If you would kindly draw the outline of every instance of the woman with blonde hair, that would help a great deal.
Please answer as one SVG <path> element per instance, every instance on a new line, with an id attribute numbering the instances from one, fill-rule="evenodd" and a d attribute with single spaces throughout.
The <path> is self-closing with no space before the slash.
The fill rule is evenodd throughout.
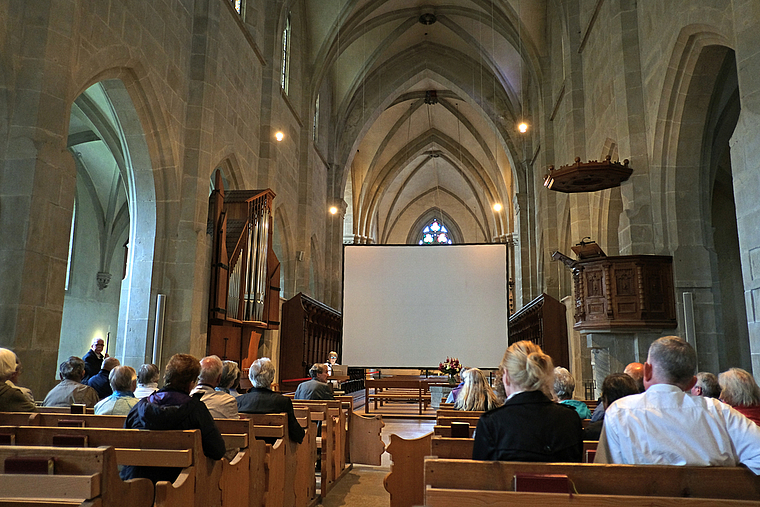
<path id="1" fill-rule="evenodd" d="M 583 449 L 581 420 L 573 408 L 555 403 L 550 399 L 554 380 L 552 359 L 535 343 L 528 341 L 521 341 L 511 345 L 507 350 L 500 365 L 500 371 L 507 399 L 503 406 L 485 413 L 479 420 L 474 439 L 473 460 L 555 462 L 581 462 Z"/>
<path id="2" fill-rule="evenodd" d="M 727 371 L 719 374 L 718 379 L 721 389 L 720 400 L 730 405 L 738 411 L 760 426 L 760 388 L 750 373 L 740 368 L 731 368 Z"/>
<path id="3" fill-rule="evenodd" d="M 458 396 L 454 405 L 454 409 L 458 410 L 473 411 L 486 411 L 501 406 L 482 371 L 477 368 L 469 368 L 462 373 L 462 379 L 464 384 Z"/>

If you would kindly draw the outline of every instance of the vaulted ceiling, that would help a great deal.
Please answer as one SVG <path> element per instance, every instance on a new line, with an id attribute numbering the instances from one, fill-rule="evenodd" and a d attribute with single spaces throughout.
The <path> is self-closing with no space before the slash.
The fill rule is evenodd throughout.
<path id="1" fill-rule="evenodd" d="M 357 239 L 381 243 L 412 242 L 413 230 L 424 217 L 445 217 L 460 234 L 459 242 L 491 242 L 513 232 L 512 198 L 520 185 L 520 162 L 529 134 L 518 133 L 517 124 L 524 120 L 530 123 L 530 105 L 535 97 L 547 5 L 544 0 L 417 0 L 305 0 L 303 13 L 313 91 L 312 101 L 329 91 L 334 130 L 332 148 L 342 172 L 337 179 L 348 204 L 347 218 Z M 502 205 L 501 211 L 494 211 L 494 204 Z"/>

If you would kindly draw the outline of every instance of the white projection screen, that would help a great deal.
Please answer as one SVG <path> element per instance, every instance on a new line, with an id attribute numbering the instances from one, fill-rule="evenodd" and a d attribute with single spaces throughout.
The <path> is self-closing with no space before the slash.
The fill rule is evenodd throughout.
<path id="1" fill-rule="evenodd" d="M 467 367 L 497 368 L 507 346 L 508 303 L 507 247 L 504 243 L 437 246 L 365 245 L 345 245 L 343 263 L 343 339 L 342 364 L 355 367 L 418 368 L 435 367 L 448 356 L 457 357 Z"/>

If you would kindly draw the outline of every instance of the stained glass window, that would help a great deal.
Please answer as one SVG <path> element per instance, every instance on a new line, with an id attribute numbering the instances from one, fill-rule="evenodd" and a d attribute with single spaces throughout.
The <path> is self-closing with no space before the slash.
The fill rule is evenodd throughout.
<path id="1" fill-rule="evenodd" d="M 242 0 L 232 0 L 233 5 L 238 14 L 242 14 Z"/>
<path id="2" fill-rule="evenodd" d="M 452 244 L 452 241 L 449 236 L 449 231 L 443 223 L 439 222 L 437 218 L 435 218 L 423 228 L 421 232 L 421 238 L 418 242 L 419 245 L 437 245 Z"/>
<path id="3" fill-rule="evenodd" d="M 282 35 L 282 51 L 281 74 L 281 87 L 285 94 L 288 94 L 289 88 L 289 64 L 290 52 L 291 30 L 291 17 L 289 12 L 287 17 L 284 29 Z"/>

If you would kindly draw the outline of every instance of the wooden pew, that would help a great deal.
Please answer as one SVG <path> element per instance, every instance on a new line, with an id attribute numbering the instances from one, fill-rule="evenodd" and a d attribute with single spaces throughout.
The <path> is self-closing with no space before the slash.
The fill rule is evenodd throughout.
<path id="1" fill-rule="evenodd" d="M 710 505 L 718 499 L 727 500 L 751 500 L 757 502 L 760 497 L 760 478 L 747 469 L 740 467 L 698 467 L 642 465 L 612 465 L 590 464 L 502 462 L 426 458 L 425 466 L 426 506 L 442 505 L 439 494 L 433 491 L 437 489 L 453 489 L 502 492 L 512 491 L 514 474 L 566 475 L 570 480 L 576 492 L 581 495 L 596 495 L 658 497 L 691 497 L 711 500 L 702 504 Z M 525 504 L 533 504 L 548 493 L 534 493 L 533 501 L 526 501 Z M 605 505 L 615 505 L 609 499 Z M 426 493 L 431 493 L 429 500 Z"/>
<path id="2" fill-rule="evenodd" d="M 0 446 L 0 464 L 3 468 L 0 474 L 0 505 L 28 506 L 65 506 L 84 505 L 94 507 L 151 507 L 154 497 L 152 483 L 146 479 L 123 481 L 119 478 L 116 460 L 116 453 L 113 447 L 85 448 L 62 448 L 15 445 L 11 446 Z M 34 457 L 53 458 L 55 463 L 55 475 L 23 474 L 6 474 L 4 465 L 7 458 Z"/>
<path id="3" fill-rule="evenodd" d="M 432 437 L 432 432 L 415 439 L 404 439 L 395 434 L 390 434 L 390 443 L 387 447 L 387 451 L 391 454 L 392 459 L 391 470 L 384 479 L 384 488 L 390 495 L 390 507 L 410 507 L 424 504 L 424 458 L 430 454 Z"/>
<path id="4" fill-rule="evenodd" d="M 316 424 L 311 421 L 311 411 L 306 407 L 294 407 L 294 411 L 296 418 L 301 426 L 306 429 L 304 439 L 302 444 L 294 446 L 296 450 L 296 476 L 294 484 L 295 492 L 295 504 L 298 506 L 307 506 L 312 507 L 320 502 L 320 496 L 317 492 L 316 485 L 316 475 L 315 468 L 318 450 L 317 445 Z"/>
<path id="5" fill-rule="evenodd" d="M 276 438 L 275 444 L 266 443 L 265 473 L 266 481 L 264 500 L 264 507 L 295 507 L 295 490 L 294 486 L 296 471 L 296 451 L 295 446 L 299 445 L 291 441 L 288 435 L 288 427 L 287 414 L 283 413 L 275 414 L 255 414 L 241 413 L 240 416 L 253 421 L 256 438 Z"/>
<path id="6" fill-rule="evenodd" d="M 223 463 L 204 457 L 200 430 L 150 431 L 127 429 L 98 428 L 46 427 L 30 427 L 2 428 L 1 433 L 12 431 L 15 435 L 16 445 L 41 446 L 56 446 L 56 438 L 62 436 L 86 438 L 86 447 L 94 447 L 110 445 L 115 447 L 116 460 L 119 465 L 148 466 L 161 466 L 182 468 L 180 475 L 173 483 L 159 481 L 155 487 L 155 506 L 187 505 L 204 506 L 221 506 L 221 494 L 220 483 Z"/>
<path id="7" fill-rule="evenodd" d="M 267 454 L 266 443 L 262 440 L 256 439 L 254 423 L 252 419 L 243 418 L 239 419 L 215 419 L 215 423 L 225 439 L 229 449 L 233 444 L 228 435 L 238 435 L 242 434 L 247 436 L 247 467 L 248 479 L 236 484 L 226 474 L 226 467 L 232 466 L 232 462 L 227 463 L 225 459 L 222 480 L 222 502 L 223 506 L 234 504 L 229 497 L 233 496 L 246 499 L 248 507 L 264 507 L 264 497 L 266 489 L 266 477 L 265 462 Z M 247 494 L 244 492 L 247 485 Z"/>

